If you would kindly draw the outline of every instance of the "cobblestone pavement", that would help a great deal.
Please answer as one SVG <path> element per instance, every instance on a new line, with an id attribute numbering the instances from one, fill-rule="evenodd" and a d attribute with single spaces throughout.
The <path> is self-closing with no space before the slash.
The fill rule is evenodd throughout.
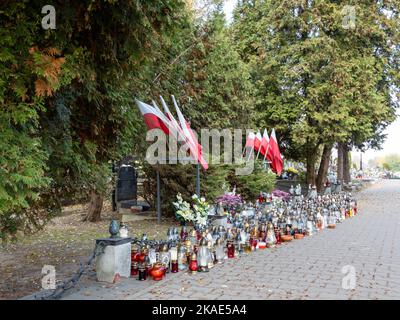
<path id="1" fill-rule="evenodd" d="M 400 299 L 400 179 L 380 182 L 359 193 L 359 214 L 337 225 L 336 229 L 326 229 L 310 237 L 280 245 L 276 248 L 257 251 L 238 259 L 231 259 L 221 265 L 216 266 L 206 274 L 198 273 L 194 275 L 183 273 L 168 275 L 166 279 L 159 282 L 150 281 L 140 282 L 129 278 L 116 285 L 106 287 L 98 283 L 84 287 L 64 298 L 69 299 L 140 299 L 144 300 L 159 299 L 329 299 Z M 344 277 L 348 277 L 350 273 L 342 273 L 342 268 L 348 265 L 355 267 L 356 285 L 354 289 L 343 289 L 342 282 Z"/>

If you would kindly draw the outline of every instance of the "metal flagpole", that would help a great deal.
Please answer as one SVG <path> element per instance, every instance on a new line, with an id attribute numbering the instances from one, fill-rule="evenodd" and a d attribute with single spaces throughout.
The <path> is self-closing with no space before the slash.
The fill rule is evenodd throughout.
<path id="1" fill-rule="evenodd" d="M 265 161 L 267 154 L 269 150 L 269 142 L 265 153 L 263 161 L 264 160 Z"/>
<path id="2" fill-rule="evenodd" d="M 252 154 L 254 150 L 254 145 L 253 145 L 249 154 L 249 156 L 247 160 L 245 161 L 248 162 L 249 161 Z"/>
<path id="3" fill-rule="evenodd" d="M 242 152 L 242 156 L 246 155 L 245 154 L 246 149 L 246 145 L 245 145 Z"/>
<path id="4" fill-rule="evenodd" d="M 201 164 L 197 163 L 196 168 L 196 193 L 199 198 L 200 196 L 200 165 Z"/>
<path id="5" fill-rule="evenodd" d="M 261 145 L 260 143 L 260 147 L 257 154 L 256 159 L 257 160 L 261 149 Z"/>
<path id="6" fill-rule="evenodd" d="M 266 159 L 267 154 L 269 150 L 269 141 L 268 144 L 265 154 L 264 155 L 263 164 L 264 162 L 265 166 L 266 171 L 268 167 L 268 165 L 266 165 L 268 162 L 269 164 L 269 161 L 265 161 Z"/>
<path id="7" fill-rule="evenodd" d="M 157 215 L 158 223 L 162 222 L 161 221 L 161 202 L 160 185 L 160 175 L 158 169 L 157 172 Z"/>

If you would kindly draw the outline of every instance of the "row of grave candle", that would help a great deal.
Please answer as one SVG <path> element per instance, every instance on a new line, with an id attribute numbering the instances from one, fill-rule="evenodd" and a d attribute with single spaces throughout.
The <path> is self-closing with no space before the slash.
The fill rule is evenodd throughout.
<path id="1" fill-rule="evenodd" d="M 277 202 L 272 205 L 264 204 L 257 206 L 257 213 L 252 217 L 244 217 L 240 213 L 230 214 L 229 219 L 229 229 L 222 226 L 210 226 L 202 227 L 198 226 L 190 231 L 184 225 L 180 231 L 176 228 L 169 228 L 166 242 L 148 242 L 145 234 L 140 241 L 140 245 L 134 244 L 131 257 L 132 261 L 131 276 L 143 281 L 150 277 L 154 280 L 162 280 L 167 273 L 174 273 L 187 270 L 191 273 L 202 272 L 208 272 L 215 264 L 222 263 L 226 260 L 250 253 L 256 250 L 275 247 L 283 242 L 302 238 L 310 235 L 325 228 L 335 228 L 336 224 L 352 216 L 357 214 L 357 205 L 351 195 L 329 195 L 310 200 L 295 196 L 288 201 Z"/>

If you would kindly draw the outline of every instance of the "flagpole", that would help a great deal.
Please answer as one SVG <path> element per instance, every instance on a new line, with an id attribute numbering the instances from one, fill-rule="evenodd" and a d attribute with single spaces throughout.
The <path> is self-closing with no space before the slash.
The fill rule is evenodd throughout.
<path id="1" fill-rule="evenodd" d="M 160 176 L 158 168 L 157 171 L 157 220 L 159 225 L 161 221 L 161 189 L 160 184 L 161 184 L 160 180 Z"/>
<path id="2" fill-rule="evenodd" d="M 199 161 L 196 165 L 196 193 L 199 198 L 200 198 L 200 165 Z"/>
<path id="3" fill-rule="evenodd" d="M 264 161 L 265 161 L 267 154 L 269 150 L 269 142 L 264 156 L 263 162 Z"/>
<path id="4" fill-rule="evenodd" d="M 261 145 L 260 143 L 260 148 L 258 150 L 257 157 L 256 155 L 256 160 L 257 160 L 261 149 Z"/>
<path id="5" fill-rule="evenodd" d="M 169 138 L 171 135 L 170 125 L 168 124 L 167 124 L 169 131 L 170 135 L 169 133 L 168 138 L 166 138 L 166 146 L 168 150 L 168 156 L 170 149 L 169 151 L 170 146 L 169 142 Z M 155 108 L 156 109 L 160 111 L 161 113 L 161 111 L 158 106 L 154 100 L 152 100 L 153 105 Z M 169 158 L 170 157 L 166 157 L 166 163 L 168 162 Z M 158 172 L 157 173 L 158 175 Z"/>
<path id="6" fill-rule="evenodd" d="M 242 152 L 242 158 L 245 154 L 246 148 L 246 145 L 245 145 Z"/>
<path id="7" fill-rule="evenodd" d="M 250 160 L 250 158 L 254 150 L 254 145 L 253 145 L 250 151 L 250 153 L 248 159 L 247 158 L 246 163 Z"/>

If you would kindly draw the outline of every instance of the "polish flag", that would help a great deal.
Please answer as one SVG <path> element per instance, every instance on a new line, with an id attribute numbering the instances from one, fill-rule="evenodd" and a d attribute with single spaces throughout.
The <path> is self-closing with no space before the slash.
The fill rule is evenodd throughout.
<path id="1" fill-rule="evenodd" d="M 255 135 L 254 146 L 254 150 L 259 152 L 262 150 L 260 149 L 261 145 L 262 137 L 260 132 L 257 132 L 256 137 Z"/>
<path id="2" fill-rule="evenodd" d="M 164 113 L 170 122 L 172 127 L 173 127 L 175 136 L 179 141 L 186 141 L 185 136 L 177 121 L 176 120 L 173 115 L 170 111 L 165 101 L 161 95 L 160 98 L 164 111 Z"/>
<path id="3" fill-rule="evenodd" d="M 164 133 L 168 135 L 169 131 L 168 126 L 170 125 L 169 121 L 161 111 L 147 104 L 136 99 L 136 103 L 140 111 L 144 118 L 144 121 L 148 129 L 148 130 L 155 129 L 161 129 Z"/>
<path id="4" fill-rule="evenodd" d="M 264 154 L 264 159 L 268 151 L 269 143 L 269 139 L 268 134 L 266 129 L 264 129 L 264 132 L 262 138 L 260 148 L 261 146 L 261 150 L 260 151 L 263 156 Z"/>
<path id="5" fill-rule="evenodd" d="M 185 119 L 182 113 L 179 108 L 174 96 L 172 94 L 171 98 L 172 97 L 180 123 L 180 126 L 182 130 L 190 150 L 191 155 L 200 163 L 205 170 L 209 169 L 208 168 L 208 164 L 207 162 L 202 155 L 202 148 L 193 132 L 189 124 Z"/>
<path id="6" fill-rule="evenodd" d="M 272 170 L 276 172 L 279 176 L 282 173 L 283 169 L 283 162 L 282 158 L 278 144 L 275 132 L 275 129 L 273 129 L 271 135 L 270 143 L 270 147 L 272 150 L 273 157 L 272 164 Z"/>
<path id="7" fill-rule="evenodd" d="M 247 137 L 246 141 L 245 148 L 253 148 L 254 146 L 255 138 L 255 134 L 252 132 L 250 132 Z"/>

